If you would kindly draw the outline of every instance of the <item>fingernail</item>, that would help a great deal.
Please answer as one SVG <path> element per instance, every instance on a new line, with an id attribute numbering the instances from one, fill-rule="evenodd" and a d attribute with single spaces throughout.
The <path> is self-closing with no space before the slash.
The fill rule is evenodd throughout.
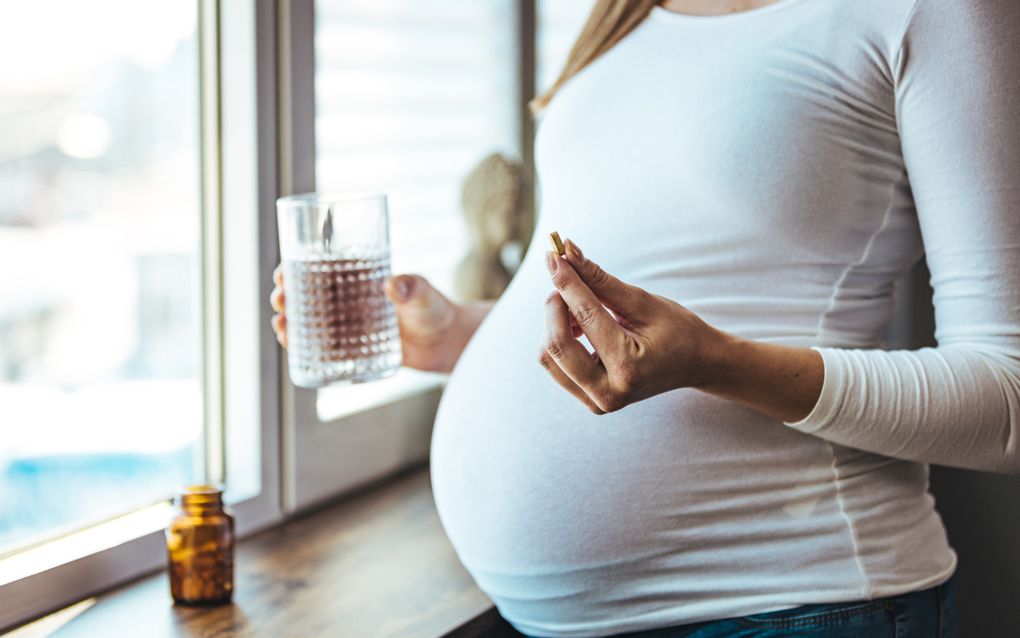
<path id="1" fill-rule="evenodd" d="M 401 301 L 405 301 L 410 298 L 413 285 L 413 283 L 404 277 L 398 277 L 395 282 L 395 287 L 398 299 Z"/>
<path id="2" fill-rule="evenodd" d="M 583 262 L 584 256 L 581 250 L 572 240 L 568 239 L 566 243 L 567 245 L 567 252 L 573 256 L 578 262 Z"/>
<path id="3" fill-rule="evenodd" d="M 557 270 L 558 266 L 558 259 L 556 254 L 551 251 L 547 251 L 546 254 L 547 267 L 550 273 L 551 274 L 555 274 Z"/>

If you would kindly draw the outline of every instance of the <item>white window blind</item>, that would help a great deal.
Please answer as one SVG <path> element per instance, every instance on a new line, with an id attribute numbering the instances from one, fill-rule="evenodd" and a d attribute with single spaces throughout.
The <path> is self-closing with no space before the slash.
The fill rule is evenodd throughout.
<path id="1" fill-rule="evenodd" d="M 316 181 L 318 190 L 376 190 L 389 194 L 394 272 L 419 272 L 448 293 L 455 266 L 466 252 L 466 235 L 460 209 L 460 183 L 477 162 L 493 151 L 517 155 L 515 6 L 513 0 L 453 0 L 441 3 L 410 0 L 318 0 L 316 7 Z"/>

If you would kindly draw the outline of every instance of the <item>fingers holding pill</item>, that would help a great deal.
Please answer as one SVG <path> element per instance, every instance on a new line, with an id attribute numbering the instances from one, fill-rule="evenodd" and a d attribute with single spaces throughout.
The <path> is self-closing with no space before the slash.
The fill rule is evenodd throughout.
<path id="1" fill-rule="evenodd" d="M 546 329 L 542 347 L 545 355 L 540 362 L 545 367 L 547 363 L 551 363 L 567 377 L 572 383 L 589 392 L 598 391 L 606 385 L 608 378 L 605 368 L 599 359 L 593 357 L 574 335 L 571 323 L 570 313 L 566 304 L 558 292 L 553 292 L 547 297 L 545 306 L 546 316 Z"/>
<path id="2" fill-rule="evenodd" d="M 588 352 L 575 336 L 573 318 L 567 305 L 559 292 L 553 291 L 547 297 L 545 303 L 545 320 L 544 344 L 557 359 L 567 356 L 566 351 Z"/>
<path id="3" fill-rule="evenodd" d="M 621 281 L 584 256 L 579 247 L 571 240 L 562 241 L 555 232 L 549 236 L 554 250 L 546 253 L 548 269 L 556 291 L 546 299 L 546 331 L 538 361 L 559 385 L 597 414 L 612 412 L 657 394 L 684 387 L 699 387 L 711 382 L 708 364 L 724 336 L 680 304 Z M 583 334 L 595 349 L 592 354 L 578 339 Z"/>
<path id="4" fill-rule="evenodd" d="M 598 299 L 615 313 L 627 318 L 632 323 L 636 323 L 647 307 L 650 295 L 640 288 L 625 283 L 608 273 L 596 263 L 585 258 L 579 247 L 569 238 L 565 243 L 564 257 L 579 277 Z"/>
<path id="5" fill-rule="evenodd" d="M 584 283 L 568 262 L 550 252 L 548 254 L 549 268 L 553 283 L 577 325 L 603 359 L 612 356 L 612 352 L 622 346 L 627 338 L 623 329 L 591 290 Z"/>
<path id="6" fill-rule="evenodd" d="M 548 372 L 555 382 L 584 404 L 593 413 L 599 415 L 604 414 L 604 411 L 599 408 L 578 385 L 571 380 L 563 371 L 544 347 L 540 349 L 538 357 L 539 364 Z"/>

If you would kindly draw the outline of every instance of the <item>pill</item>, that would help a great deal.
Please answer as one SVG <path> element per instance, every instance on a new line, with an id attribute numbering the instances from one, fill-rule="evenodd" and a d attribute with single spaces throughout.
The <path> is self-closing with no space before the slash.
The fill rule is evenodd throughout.
<path id="1" fill-rule="evenodd" d="M 561 256 L 565 255 L 565 248 L 563 243 L 557 231 L 552 231 L 549 235 L 550 240 L 553 247 L 553 251 L 558 255 Z"/>

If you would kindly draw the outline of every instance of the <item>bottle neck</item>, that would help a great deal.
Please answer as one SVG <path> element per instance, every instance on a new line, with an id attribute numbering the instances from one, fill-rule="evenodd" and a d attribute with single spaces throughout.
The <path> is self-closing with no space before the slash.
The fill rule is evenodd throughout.
<path id="1" fill-rule="evenodd" d="M 178 503 L 185 512 L 195 515 L 214 513 L 224 511 L 223 490 L 215 486 L 201 485 L 185 488 L 178 497 Z"/>

